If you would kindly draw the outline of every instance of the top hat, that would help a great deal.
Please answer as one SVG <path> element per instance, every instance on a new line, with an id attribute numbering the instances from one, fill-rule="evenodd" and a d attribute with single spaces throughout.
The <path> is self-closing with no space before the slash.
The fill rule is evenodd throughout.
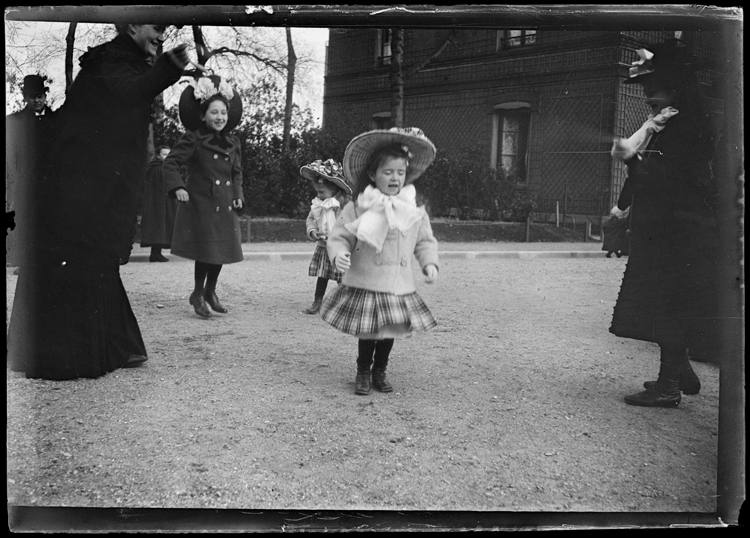
<path id="1" fill-rule="evenodd" d="M 419 128 L 401 128 L 395 127 L 388 130 L 374 130 L 363 133 L 354 138 L 348 145 L 345 151 L 343 163 L 344 173 L 351 183 L 355 191 L 361 191 L 369 180 L 367 173 L 367 167 L 373 154 L 378 150 L 394 144 L 402 146 L 409 156 L 406 174 L 405 185 L 414 181 L 432 164 L 436 155 L 436 150 L 434 145 Z"/>
<path id="2" fill-rule="evenodd" d="M 24 95 L 42 95 L 49 91 L 49 88 L 45 84 L 46 78 L 40 75 L 28 75 L 23 78 L 22 93 Z"/>
<path id="3" fill-rule="evenodd" d="M 317 160 L 300 168 L 300 175 L 307 179 L 320 182 L 321 179 L 331 182 L 341 189 L 347 194 L 352 195 L 352 189 L 346 180 L 343 174 L 342 165 L 332 159 L 329 159 L 325 161 Z"/>
<path id="4" fill-rule="evenodd" d="M 195 131 L 205 123 L 200 119 L 201 112 L 200 108 L 202 103 L 215 95 L 220 94 L 229 104 L 227 123 L 223 130 L 226 134 L 238 125 L 241 119 L 243 109 L 241 97 L 227 82 L 222 80 L 218 75 L 207 75 L 193 80 L 182 92 L 179 103 L 179 117 L 186 130 Z"/>
<path id="5" fill-rule="evenodd" d="M 679 39 L 673 38 L 661 43 L 653 45 L 648 48 L 642 48 L 637 51 L 639 59 L 633 63 L 629 71 L 629 78 L 624 81 L 625 84 L 642 83 L 653 74 L 679 79 L 684 78 L 697 71 L 706 67 L 703 61 L 690 54 L 685 43 Z"/>

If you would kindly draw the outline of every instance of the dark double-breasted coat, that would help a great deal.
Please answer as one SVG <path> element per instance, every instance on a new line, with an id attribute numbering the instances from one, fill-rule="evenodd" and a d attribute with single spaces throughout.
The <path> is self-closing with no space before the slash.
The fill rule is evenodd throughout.
<path id="1" fill-rule="evenodd" d="M 172 193 L 178 188 L 186 188 L 190 201 L 178 205 L 171 248 L 172 254 L 202 262 L 213 264 L 235 263 L 243 260 L 239 219 L 232 200 L 243 199 L 241 161 L 241 148 L 238 140 L 230 135 L 225 135 L 223 144 L 219 145 L 218 135 L 213 134 L 206 129 L 186 132 L 178 143 L 170 152 L 163 166 L 163 173 L 166 189 Z M 187 164 L 187 173 L 184 180 L 180 168 Z"/>

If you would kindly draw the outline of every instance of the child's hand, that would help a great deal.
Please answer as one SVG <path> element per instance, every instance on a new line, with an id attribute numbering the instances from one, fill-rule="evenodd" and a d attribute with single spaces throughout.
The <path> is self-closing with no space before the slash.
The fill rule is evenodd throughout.
<path id="1" fill-rule="evenodd" d="M 435 265 L 429 264 L 431 265 L 426 266 L 424 270 L 426 276 L 425 281 L 426 283 L 431 284 L 436 283 L 438 275 L 438 270 Z"/>
<path id="2" fill-rule="evenodd" d="M 189 201 L 189 197 L 188 192 L 184 189 L 178 189 L 175 193 L 176 199 L 180 202 L 187 202 Z"/>
<path id="3" fill-rule="evenodd" d="M 242 209 L 243 207 L 243 203 L 242 199 L 234 199 L 233 202 L 233 207 L 236 209 Z"/>
<path id="4" fill-rule="evenodd" d="M 351 255 L 348 251 L 337 255 L 334 261 L 337 268 L 342 272 L 344 272 L 350 268 L 351 264 Z"/>

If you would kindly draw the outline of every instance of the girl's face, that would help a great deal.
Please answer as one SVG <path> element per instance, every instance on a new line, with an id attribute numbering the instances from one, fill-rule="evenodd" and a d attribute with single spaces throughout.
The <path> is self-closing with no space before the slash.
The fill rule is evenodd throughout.
<path id="1" fill-rule="evenodd" d="M 312 184 L 317 194 L 317 198 L 321 200 L 326 200 L 333 197 L 336 193 L 334 188 L 324 183 L 316 183 L 318 182 Z"/>
<path id="2" fill-rule="evenodd" d="M 376 187 L 384 194 L 390 196 L 398 194 L 403 186 L 405 181 L 407 165 L 406 159 L 401 157 L 387 157 L 380 165 L 374 174 L 370 174 L 370 179 L 374 182 Z"/>
<path id="3" fill-rule="evenodd" d="M 200 114 L 200 119 L 205 122 L 206 127 L 212 130 L 219 132 L 226 126 L 228 119 L 228 112 L 226 104 L 222 101 L 217 99 L 211 102 L 208 107 L 205 114 Z"/>

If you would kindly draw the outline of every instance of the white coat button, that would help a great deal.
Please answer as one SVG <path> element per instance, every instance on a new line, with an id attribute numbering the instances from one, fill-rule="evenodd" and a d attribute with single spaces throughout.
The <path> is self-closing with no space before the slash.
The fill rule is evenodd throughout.
<path id="1" fill-rule="evenodd" d="M 232 207 L 230 206 L 228 206 L 228 210 L 231 211 L 232 209 Z"/>
<path id="2" fill-rule="evenodd" d="M 216 159 L 218 159 L 218 154 L 215 154 L 213 158 Z"/>
<path id="3" fill-rule="evenodd" d="M 226 186 L 230 186 L 230 181 L 227 181 L 226 184 Z"/>
<path id="4" fill-rule="evenodd" d="M 220 180 L 216 180 L 216 185 L 220 185 Z"/>
<path id="5" fill-rule="evenodd" d="M 220 211 L 220 207 L 217 206 L 216 209 L 217 212 Z"/>
<path id="6" fill-rule="evenodd" d="M 227 156 L 226 155 L 224 160 L 226 161 L 229 161 L 229 157 Z"/>

